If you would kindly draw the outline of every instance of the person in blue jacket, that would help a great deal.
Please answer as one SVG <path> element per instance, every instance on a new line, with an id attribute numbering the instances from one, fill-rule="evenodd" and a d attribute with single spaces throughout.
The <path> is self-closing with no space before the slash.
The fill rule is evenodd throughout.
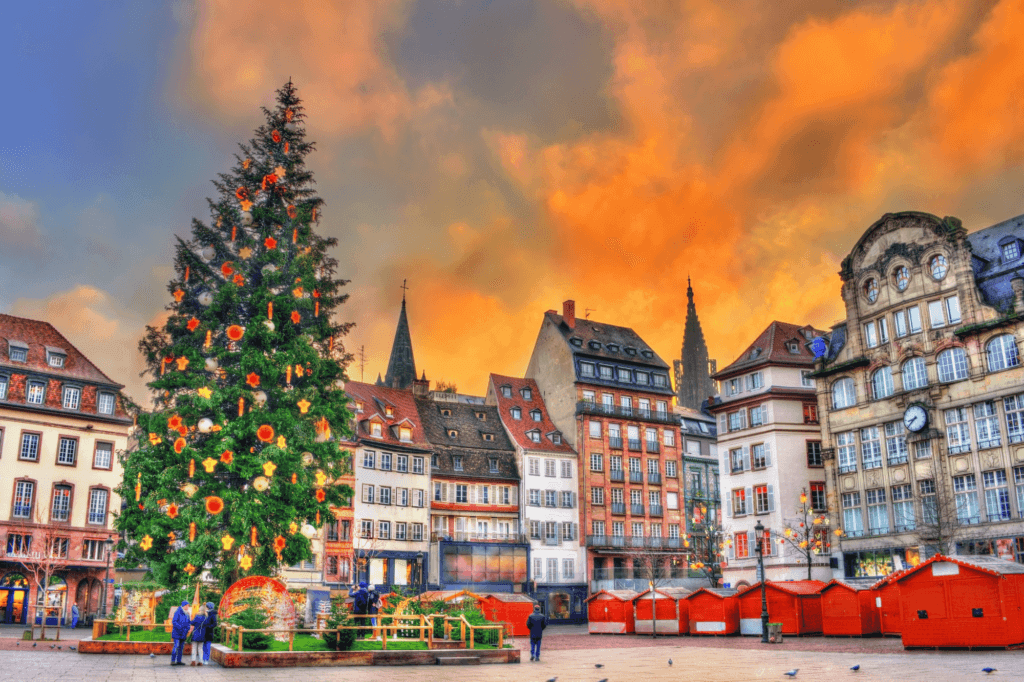
<path id="1" fill-rule="evenodd" d="M 206 641 L 206 629 L 208 625 L 208 612 L 205 605 L 200 605 L 196 610 L 196 614 L 190 623 L 191 627 L 191 638 L 192 643 L 191 662 L 192 666 L 203 665 L 202 651 Z"/>
<path id="2" fill-rule="evenodd" d="M 79 621 L 80 616 L 80 612 L 76 601 L 72 606 L 71 611 L 71 618 L 72 622 L 71 627 L 72 629 L 76 628 Z"/>
<path id="3" fill-rule="evenodd" d="M 543 631 L 547 625 L 547 618 L 541 612 L 541 606 L 535 603 L 534 611 L 528 618 L 526 624 L 530 634 L 531 656 L 531 661 L 540 661 L 540 651 Z"/>
<path id="4" fill-rule="evenodd" d="M 203 646 L 203 665 L 209 665 L 210 655 L 212 642 L 214 641 L 215 629 L 218 625 L 216 606 L 213 602 L 206 603 L 207 613 L 207 619 L 205 636 L 205 640 Z"/>
<path id="5" fill-rule="evenodd" d="M 180 607 L 175 613 L 172 620 L 172 630 L 171 634 L 174 644 L 173 644 L 171 665 L 184 665 L 181 660 L 182 656 L 184 643 L 188 635 L 190 627 L 190 619 L 187 611 L 188 605 L 188 601 L 182 601 Z"/>

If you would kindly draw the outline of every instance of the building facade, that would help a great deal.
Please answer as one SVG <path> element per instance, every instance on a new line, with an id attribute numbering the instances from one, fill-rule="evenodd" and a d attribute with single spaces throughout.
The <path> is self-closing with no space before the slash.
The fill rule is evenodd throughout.
<path id="1" fill-rule="evenodd" d="M 752 584 L 758 580 L 755 527 L 759 520 L 764 528 L 763 544 L 765 573 L 768 580 L 807 579 L 806 555 L 786 540 L 786 529 L 799 532 L 803 519 L 797 515 L 801 494 L 806 491 L 814 511 L 825 513 L 825 472 L 822 465 L 817 398 L 813 377 L 814 359 L 806 344 L 821 333 L 809 327 L 775 321 L 771 323 L 735 361 L 717 373 L 723 392 L 708 408 L 718 421 L 717 432 L 724 531 L 728 565 L 723 571 L 723 582 L 733 587 Z M 820 554 L 812 554 L 813 579 L 832 579 L 826 541 Z M 822 538 L 828 535 L 822 523 Z"/>
<path id="2" fill-rule="evenodd" d="M 519 525 L 519 491 L 521 479 L 516 462 L 515 450 L 502 425 L 496 406 L 484 404 L 483 397 L 471 400 L 457 393 L 430 392 L 428 397 L 416 397 L 416 406 L 431 449 L 431 471 L 430 512 L 431 520 L 429 582 L 431 589 L 471 589 L 475 591 L 520 592 L 526 585 L 528 576 L 529 545 Z"/>
<path id="3" fill-rule="evenodd" d="M 584 576 L 585 551 L 580 543 L 579 520 L 579 485 L 577 453 L 568 445 L 548 415 L 539 389 L 534 381 L 491 374 L 485 401 L 496 406 L 502 423 L 516 450 L 517 465 L 522 475 L 520 494 L 520 524 L 530 541 L 529 596 L 541 604 L 544 612 L 553 623 L 585 622 L 586 582 Z"/>
<path id="4" fill-rule="evenodd" d="M 683 484 L 682 507 L 685 516 L 686 530 L 684 536 L 689 542 L 693 553 L 686 563 L 708 563 L 712 559 L 720 566 L 718 571 L 713 567 L 691 569 L 691 574 L 711 576 L 716 573 L 720 578 L 722 565 L 726 563 L 725 556 L 720 555 L 725 539 L 722 535 L 722 522 L 716 420 L 710 414 L 676 405 L 674 412 L 680 419 L 680 443 L 681 457 L 680 474 Z"/>
<path id="5" fill-rule="evenodd" d="M 411 389 L 396 389 L 349 381 L 345 389 L 351 399 L 355 422 L 353 443 L 354 497 L 354 556 L 356 563 L 356 581 L 364 580 L 384 593 L 393 589 L 413 589 L 418 592 L 426 589 L 426 573 L 423 569 L 429 561 L 430 545 L 429 529 L 430 517 L 429 495 L 431 450 Z"/>
<path id="6" fill-rule="evenodd" d="M 845 533 L 841 541 L 842 576 L 869 579 L 917 563 L 934 553 L 993 554 L 1024 562 L 1024 399 L 1019 353 L 1024 305 L 1024 281 L 1021 277 L 1024 224 L 1020 217 L 968 234 L 958 219 L 917 212 L 886 214 L 867 230 L 842 263 L 841 277 L 846 316 L 819 345 L 818 398 L 830 490 L 829 507 Z"/>
<path id="7" fill-rule="evenodd" d="M 702 405 L 711 397 L 718 394 L 718 384 L 712 377 L 717 371 L 717 362 L 709 357 L 709 353 L 695 306 L 693 290 L 688 277 L 687 296 L 688 300 L 684 336 L 680 358 L 673 363 L 678 404 L 693 410 L 700 410 Z"/>
<path id="8" fill-rule="evenodd" d="M 106 541 L 116 539 L 112 515 L 122 504 L 114 490 L 123 476 L 118 454 L 126 449 L 133 419 L 126 413 L 118 384 L 104 374 L 49 323 L 0 314 L 0 551 L 0 623 L 27 623 L 32 618 L 54 624 L 70 619 L 70 606 L 76 602 L 83 616 L 109 612 L 113 604 L 113 589 L 102 589 L 112 558 Z M 39 589 L 46 563 L 53 567 L 51 583 L 45 591 Z"/>
<path id="9" fill-rule="evenodd" d="M 669 366 L 631 329 L 588 320 L 576 320 L 574 301 L 565 301 L 562 314 L 547 310 L 525 375 L 536 382 L 553 422 L 580 457 L 580 528 L 585 535 L 587 580 L 592 593 L 601 580 L 624 580 L 646 588 L 648 580 L 633 568 L 652 558 L 664 566 L 675 564 L 684 550 L 682 536 L 685 521 L 679 503 L 680 493 L 679 419 L 670 408 L 674 395 L 669 376 Z M 686 577 L 685 569 L 679 568 L 679 577 Z"/>

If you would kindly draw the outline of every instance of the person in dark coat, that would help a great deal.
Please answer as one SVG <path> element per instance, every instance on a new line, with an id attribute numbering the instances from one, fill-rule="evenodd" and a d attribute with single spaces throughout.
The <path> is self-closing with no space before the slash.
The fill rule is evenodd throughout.
<path id="1" fill-rule="evenodd" d="M 543 631 L 547 625 L 547 618 L 541 612 L 541 606 L 535 603 L 534 611 L 528 618 L 526 624 L 530 634 L 531 656 L 531 661 L 539 661 L 542 636 Z"/>
<path id="2" fill-rule="evenodd" d="M 218 625 L 218 621 L 215 603 L 209 602 L 206 604 L 207 610 L 207 620 L 205 636 L 205 640 L 203 646 L 203 665 L 209 665 L 210 655 L 212 642 L 214 641 L 215 629 Z"/>
<path id="3" fill-rule="evenodd" d="M 360 582 L 358 590 L 350 590 L 350 595 L 353 599 L 353 614 L 359 616 L 364 616 L 368 614 L 369 610 L 369 595 L 366 582 Z M 356 625 L 362 626 L 366 624 L 367 618 L 355 618 Z M 365 634 L 365 629 L 360 629 L 356 631 L 358 637 L 362 638 Z"/>
<path id="4" fill-rule="evenodd" d="M 368 593 L 368 608 L 367 613 L 375 617 L 370 619 L 373 627 L 373 634 L 376 639 L 381 640 L 380 631 L 378 628 L 378 618 L 376 617 L 382 607 L 382 603 L 380 595 L 375 589 L 371 587 Z"/>
<path id="5" fill-rule="evenodd" d="M 187 611 L 188 601 L 182 601 L 180 607 L 175 613 L 172 619 L 172 630 L 171 634 L 174 644 L 173 644 L 171 665 L 184 665 L 181 660 L 183 652 L 183 647 L 189 632 L 190 626 L 190 619 Z"/>

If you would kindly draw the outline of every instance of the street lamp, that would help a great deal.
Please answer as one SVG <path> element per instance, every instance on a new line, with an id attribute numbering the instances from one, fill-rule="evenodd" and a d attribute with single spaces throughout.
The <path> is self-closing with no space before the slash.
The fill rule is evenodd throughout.
<path id="1" fill-rule="evenodd" d="M 762 643 L 768 643 L 768 624 L 769 616 L 767 610 L 765 576 L 763 556 L 764 528 L 760 520 L 758 520 L 755 526 L 756 540 L 756 549 L 758 560 L 758 564 L 760 571 L 760 584 L 762 611 L 761 615 L 762 627 Z"/>
<path id="2" fill-rule="evenodd" d="M 418 552 L 415 557 L 417 570 L 417 577 L 418 589 L 422 590 L 424 589 L 423 582 L 423 562 L 424 556 L 423 552 Z"/>
<path id="3" fill-rule="evenodd" d="M 104 542 L 106 551 L 107 566 L 106 567 L 106 577 L 104 582 L 103 597 L 103 604 L 102 615 L 104 619 L 107 616 L 108 592 L 110 580 L 110 561 L 111 553 L 115 543 L 112 537 L 108 537 Z"/>

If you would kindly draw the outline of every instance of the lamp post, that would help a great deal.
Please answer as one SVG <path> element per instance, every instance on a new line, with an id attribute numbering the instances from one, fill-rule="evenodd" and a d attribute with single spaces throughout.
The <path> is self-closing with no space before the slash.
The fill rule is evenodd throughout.
<path id="1" fill-rule="evenodd" d="M 424 575 L 423 570 L 423 564 L 424 556 L 423 552 L 418 552 L 415 558 L 417 570 L 417 580 L 418 588 L 421 592 L 424 591 L 423 578 Z"/>
<path id="2" fill-rule="evenodd" d="M 755 525 L 756 541 L 756 549 L 760 574 L 760 586 L 762 611 L 761 615 L 762 627 L 762 643 L 768 643 L 768 623 L 769 617 L 767 609 L 765 578 L 763 555 L 764 527 L 759 519 Z"/>
<path id="3" fill-rule="evenodd" d="M 108 611 L 108 592 L 110 580 L 111 553 L 115 543 L 112 537 L 108 537 L 104 542 L 105 546 L 107 563 L 106 568 L 106 575 L 104 583 L 102 616 L 106 618 Z"/>

